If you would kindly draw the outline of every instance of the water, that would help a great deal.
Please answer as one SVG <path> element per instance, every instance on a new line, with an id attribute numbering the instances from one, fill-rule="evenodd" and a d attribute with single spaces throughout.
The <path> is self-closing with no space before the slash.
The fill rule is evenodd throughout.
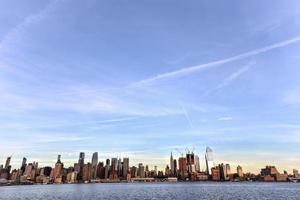
<path id="1" fill-rule="evenodd" d="M 134 199 L 138 200 L 147 199 L 181 200 L 204 199 L 224 200 L 229 199 L 248 199 L 252 200 L 257 199 L 263 200 L 268 199 L 272 200 L 283 199 L 300 199 L 300 184 L 286 183 L 205 183 L 201 183 L 155 183 L 103 184 L 85 184 L 63 185 L 42 185 L 20 186 L 16 186 L 0 187 L 0 200 L 33 200 L 37 199 L 50 200 L 77 200 L 81 199 L 88 200 L 96 199 L 107 200 L 115 200 Z"/>

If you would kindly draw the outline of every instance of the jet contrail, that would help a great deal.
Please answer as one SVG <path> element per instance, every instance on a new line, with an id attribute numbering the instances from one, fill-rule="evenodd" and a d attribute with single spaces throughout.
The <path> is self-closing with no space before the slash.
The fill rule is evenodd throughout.
<path id="1" fill-rule="evenodd" d="M 160 80 L 170 78 L 174 78 L 190 74 L 190 73 L 194 72 L 211 67 L 243 59 L 263 53 L 282 47 L 290 45 L 295 43 L 300 42 L 300 36 L 295 38 L 294 38 L 281 42 L 268 46 L 257 49 L 244 53 L 235 56 L 220 60 L 207 63 L 189 67 L 183 68 L 176 71 L 160 74 L 150 78 L 142 80 L 132 84 L 134 86 L 136 86 L 151 83 Z"/>

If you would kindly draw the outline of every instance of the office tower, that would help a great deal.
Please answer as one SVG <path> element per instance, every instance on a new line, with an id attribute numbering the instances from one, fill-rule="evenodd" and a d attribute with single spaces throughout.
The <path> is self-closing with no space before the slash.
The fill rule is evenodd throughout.
<path id="1" fill-rule="evenodd" d="M 10 167 L 11 156 L 9 157 L 7 157 L 5 165 L 5 169 L 11 168 Z"/>
<path id="2" fill-rule="evenodd" d="M 104 179 L 105 177 L 105 167 L 103 162 L 99 162 L 97 166 L 97 177 L 101 178 L 99 179 Z"/>
<path id="3" fill-rule="evenodd" d="M 237 173 L 239 177 L 243 177 L 244 176 L 242 167 L 241 166 L 237 166 Z"/>
<path id="4" fill-rule="evenodd" d="M 231 169 L 229 164 L 226 164 L 225 166 L 226 170 L 226 174 L 228 178 L 231 174 Z"/>
<path id="5" fill-rule="evenodd" d="M 220 175 L 220 179 L 223 181 L 225 181 L 226 175 L 226 168 L 224 164 L 222 163 L 220 164 L 219 165 Z"/>
<path id="6" fill-rule="evenodd" d="M 106 159 L 106 165 L 110 166 L 108 165 L 110 165 L 110 160 L 108 159 Z"/>
<path id="7" fill-rule="evenodd" d="M 79 160 L 78 161 L 79 166 L 78 177 L 77 175 L 78 179 L 78 180 L 82 180 L 83 172 L 84 163 L 85 153 L 84 152 L 80 152 L 79 156 Z"/>
<path id="8" fill-rule="evenodd" d="M 165 175 L 168 176 L 172 175 L 171 174 L 171 171 L 169 165 L 166 165 L 165 171 Z"/>
<path id="9" fill-rule="evenodd" d="M 220 176 L 220 169 L 217 165 L 216 167 L 212 167 L 211 170 L 211 174 L 210 172 L 212 180 L 215 181 L 220 181 L 221 177 Z"/>
<path id="10" fill-rule="evenodd" d="M 105 166 L 105 170 L 104 179 L 108 179 L 110 174 L 109 171 L 110 173 L 110 165 L 106 164 Z"/>
<path id="11" fill-rule="evenodd" d="M 91 180 L 92 172 L 92 165 L 89 161 L 87 164 L 84 164 L 82 176 L 82 180 L 85 182 L 89 182 Z"/>
<path id="12" fill-rule="evenodd" d="M 61 163 L 61 155 L 58 155 L 57 159 L 57 163 Z"/>
<path id="13" fill-rule="evenodd" d="M 154 174 L 156 177 L 158 173 L 157 166 L 154 166 Z"/>
<path id="14" fill-rule="evenodd" d="M 51 173 L 52 167 L 47 166 L 47 167 L 42 168 L 44 169 L 44 176 L 45 176 L 49 177 Z"/>
<path id="15" fill-rule="evenodd" d="M 95 179 L 97 178 L 97 171 L 98 157 L 98 153 L 96 152 L 94 152 L 92 156 L 92 177 L 90 178 Z"/>
<path id="16" fill-rule="evenodd" d="M 183 180 L 185 177 L 186 172 L 187 174 L 187 165 L 186 158 L 184 157 L 180 157 L 179 160 L 179 168 L 180 176 Z"/>
<path id="17" fill-rule="evenodd" d="M 117 164 L 117 174 L 120 178 L 121 177 L 123 176 L 123 163 L 121 159 L 122 158 L 119 158 Z"/>
<path id="18" fill-rule="evenodd" d="M 207 175 L 211 175 L 211 171 L 210 171 L 213 166 L 213 152 L 211 148 L 209 147 L 207 147 L 206 150 L 205 158 L 206 162 L 206 169 Z"/>
<path id="19" fill-rule="evenodd" d="M 196 172 L 200 172 L 200 163 L 199 156 L 195 155 L 194 157 L 195 163 L 195 170 Z"/>
<path id="20" fill-rule="evenodd" d="M 54 183 L 62 183 L 63 179 L 62 181 L 63 171 L 63 164 L 60 159 L 62 158 L 60 157 L 62 156 L 58 155 L 57 163 L 55 165 L 54 169 L 52 169 L 52 177 L 51 177 Z"/>
<path id="21" fill-rule="evenodd" d="M 195 158 L 194 153 L 187 153 L 186 156 L 186 160 L 187 170 L 189 174 L 190 174 L 195 171 Z"/>
<path id="22" fill-rule="evenodd" d="M 129 158 L 123 158 L 123 178 L 126 179 L 127 179 L 128 172 L 129 168 Z"/>
<path id="23" fill-rule="evenodd" d="M 177 173 L 177 160 L 175 159 L 173 160 L 174 170 L 174 174 L 176 177 Z"/>
<path id="24" fill-rule="evenodd" d="M 138 171 L 136 167 L 134 166 L 133 165 L 130 169 L 130 174 L 131 178 L 136 178 L 137 174 L 137 170 Z"/>
<path id="25" fill-rule="evenodd" d="M 21 168 L 22 173 L 25 171 L 27 159 L 24 157 L 23 157 L 21 166 L 20 170 Z"/>
<path id="26" fill-rule="evenodd" d="M 141 178 L 145 178 L 145 172 L 144 167 L 142 163 L 139 163 L 138 168 L 138 174 L 137 175 Z"/>
<path id="27" fill-rule="evenodd" d="M 174 166 L 174 161 L 173 156 L 171 151 L 170 161 L 171 173 L 172 177 L 175 173 Z"/>
<path id="28" fill-rule="evenodd" d="M 118 159 L 116 158 L 112 158 L 111 161 L 111 169 L 112 173 L 116 173 L 117 171 L 118 163 Z"/>

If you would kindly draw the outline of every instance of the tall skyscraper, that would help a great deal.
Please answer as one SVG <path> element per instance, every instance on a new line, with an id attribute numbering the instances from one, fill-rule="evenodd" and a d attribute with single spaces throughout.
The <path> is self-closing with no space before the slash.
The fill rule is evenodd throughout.
<path id="1" fill-rule="evenodd" d="M 83 175 L 83 171 L 84 163 L 85 153 L 84 152 L 80 152 L 79 157 L 78 163 L 79 165 L 78 180 L 82 180 Z"/>
<path id="2" fill-rule="evenodd" d="M 205 158 L 206 162 L 206 169 L 207 175 L 211 175 L 211 169 L 213 166 L 213 152 L 211 148 L 209 147 L 207 147 L 206 150 Z"/>
<path id="3" fill-rule="evenodd" d="M 12 156 L 8 157 L 7 157 L 5 165 L 5 169 L 8 169 L 10 165 L 11 157 Z"/>
<path id="4" fill-rule="evenodd" d="M 123 158 L 123 178 L 126 179 L 128 174 L 129 166 L 129 158 Z"/>
<path id="5" fill-rule="evenodd" d="M 174 166 L 174 162 L 172 153 L 171 151 L 170 161 L 171 173 L 172 177 L 175 173 Z"/>
<path id="6" fill-rule="evenodd" d="M 94 152 L 92 158 L 92 170 L 91 174 L 92 173 L 91 177 L 92 179 L 96 179 L 97 177 L 97 171 L 98 157 L 98 152 Z"/>
<path id="7" fill-rule="evenodd" d="M 61 163 L 61 155 L 58 155 L 57 159 L 57 163 Z"/>
<path id="8" fill-rule="evenodd" d="M 26 166 L 27 159 L 24 157 L 23 157 L 21 166 L 20 170 L 21 168 L 22 173 L 24 173 Z"/>
<path id="9" fill-rule="evenodd" d="M 241 166 L 237 166 L 237 173 L 239 177 L 243 177 L 244 176 L 242 167 Z"/>
<path id="10" fill-rule="evenodd" d="M 195 155 L 194 157 L 195 163 L 195 170 L 196 172 L 200 172 L 200 163 L 199 156 Z"/>
<path id="11" fill-rule="evenodd" d="M 142 163 L 139 163 L 138 168 L 138 175 L 140 178 L 144 178 L 145 176 L 145 169 Z"/>

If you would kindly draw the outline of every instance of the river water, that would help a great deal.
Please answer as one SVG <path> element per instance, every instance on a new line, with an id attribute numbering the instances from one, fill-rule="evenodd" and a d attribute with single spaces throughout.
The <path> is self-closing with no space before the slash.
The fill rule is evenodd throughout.
<path id="1" fill-rule="evenodd" d="M 258 199 L 262 200 L 267 199 L 273 200 L 282 199 L 300 199 L 300 183 L 250 183 L 246 182 L 238 183 L 219 183 L 209 182 L 183 183 L 177 182 L 179 183 L 116 183 L 112 184 L 108 183 L 104 184 L 77 184 L 55 185 L 37 185 L 15 186 L 10 186 L 0 187 L 0 199 L 7 200 L 36 200 L 80 200 L 78 199 L 91 200 L 97 199 L 106 200 L 115 200 L 134 199 L 138 200 L 147 199 L 184 200 L 201 199 L 208 200 L 212 199 L 214 200 L 239 199 L 254 200 Z"/>

